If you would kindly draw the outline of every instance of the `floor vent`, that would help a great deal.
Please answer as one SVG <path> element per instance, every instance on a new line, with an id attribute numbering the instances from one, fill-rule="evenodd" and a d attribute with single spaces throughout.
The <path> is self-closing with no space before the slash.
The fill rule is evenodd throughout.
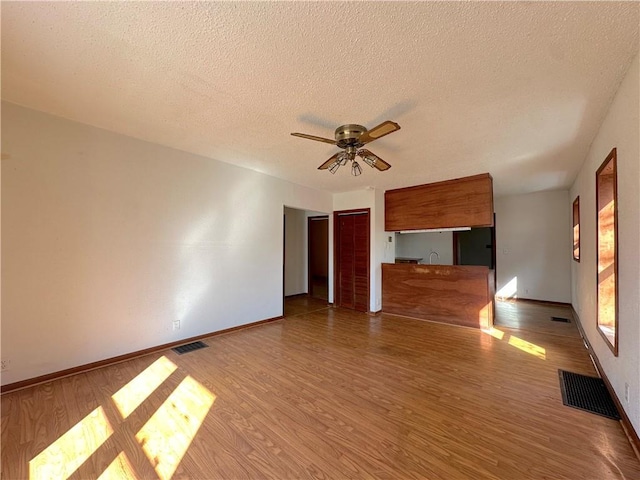
<path id="1" fill-rule="evenodd" d="M 603 380 L 597 377 L 591 377 L 562 370 L 558 370 L 559 374 L 561 392 L 564 405 L 583 410 L 616 420 L 620 420 L 620 416 L 615 404 L 608 391 Z"/>
<path id="2" fill-rule="evenodd" d="M 181 355 L 182 354 L 197 350 L 203 348 L 207 347 L 209 346 L 200 341 L 199 341 L 187 344 L 171 349 L 175 352 Z"/>
<path id="3" fill-rule="evenodd" d="M 570 323 L 570 320 L 567 318 L 551 316 L 551 321 L 567 323 Z"/>

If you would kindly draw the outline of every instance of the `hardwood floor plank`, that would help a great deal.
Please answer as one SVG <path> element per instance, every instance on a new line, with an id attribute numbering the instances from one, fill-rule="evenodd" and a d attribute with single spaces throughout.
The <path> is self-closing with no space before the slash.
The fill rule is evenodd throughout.
<path id="1" fill-rule="evenodd" d="M 105 470 L 129 473 L 139 479 L 160 478 L 169 459 L 162 456 L 151 457 L 136 435 L 161 411 L 172 412 L 168 398 L 179 398 L 184 381 L 197 385 L 195 410 L 199 393 L 216 397 L 207 412 L 188 410 L 184 422 L 203 417 L 188 445 L 177 445 L 176 451 L 186 451 L 179 461 L 169 464 L 172 478 L 314 478 L 515 479 L 528 478 L 579 479 L 640 478 L 640 466 L 618 422 L 562 405 L 557 372 L 559 368 L 595 376 L 595 372 L 574 325 L 549 322 L 550 312 L 565 314 L 561 307 L 519 303 L 499 311 L 495 329 L 488 332 L 386 315 L 371 316 L 341 309 L 316 308 L 308 302 L 282 321 L 205 339 L 209 347 L 180 356 L 169 350 L 6 394 L 1 396 L 1 477 L 8 480 L 29 478 L 29 462 L 99 407 L 114 432 L 71 473 L 70 479 L 98 478 Z M 149 380 L 130 414 L 122 413 L 113 395 L 152 369 L 155 362 L 171 362 L 176 368 L 166 377 Z"/>

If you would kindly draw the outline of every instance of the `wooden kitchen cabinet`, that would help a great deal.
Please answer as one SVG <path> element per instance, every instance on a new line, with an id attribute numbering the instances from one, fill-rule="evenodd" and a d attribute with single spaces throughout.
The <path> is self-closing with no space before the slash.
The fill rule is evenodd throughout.
<path id="1" fill-rule="evenodd" d="M 486 173 L 478 175 L 428 184 L 392 190 L 385 192 L 385 231 L 416 230 L 461 227 L 486 227 L 493 226 L 493 189 L 492 178 L 490 174 Z"/>

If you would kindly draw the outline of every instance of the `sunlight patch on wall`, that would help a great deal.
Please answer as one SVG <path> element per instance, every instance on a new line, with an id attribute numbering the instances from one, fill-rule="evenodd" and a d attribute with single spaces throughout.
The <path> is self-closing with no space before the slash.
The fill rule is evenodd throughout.
<path id="1" fill-rule="evenodd" d="M 207 241 L 208 238 L 215 226 L 218 215 L 216 211 L 199 219 L 199 221 L 194 223 L 187 232 L 182 242 L 183 247 L 181 251 L 181 255 L 189 256 L 189 249 L 186 247 L 193 246 L 197 246 Z"/>
<path id="2" fill-rule="evenodd" d="M 264 179 L 257 176 L 247 176 L 241 182 L 234 186 L 233 193 L 229 199 L 231 205 L 236 206 L 233 216 L 227 226 L 226 238 L 228 243 L 235 246 L 246 244 L 248 239 L 258 237 L 265 232 L 261 231 L 261 219 L 256 217 L 256 213 L 264 209 L 264 205 L 268 202 L 269 191 L 263 185 Z"/>
<path id="3" fill-rule="evenodd" d="M 124 452 L 120 452 L 120 453 L 107 468 L 98 478 L 97 480 L 120 480 L 124 479 L 131 480 L 138 480 L 133 468 L 128 458 Z"/>
<path id="4" fill-rule="evenodd" d="M 176 365 L 164 356 L 162 356 L 113 395 L 112 398 L 124 420 L 148 397 L 177 369 Z"/>
<path id="5" fill-rule="evenodd" d="M 101 406 L 94 410 L 29 462 L 29 479 L 66 479 L 70 476 L 112 435 L 113 430 Z"/>
<path id="6" fill-rule="evenodd" d="M 187 376 L 165 401 L 136 435 L 137 439 L 161 480 L 167 480 L 171 478 L 182 458 L 186 452 L 215 400 L 216 396 L 191 377 Z"/>
<path id="7" fill-rule="evenodd" d="M 206 294 L 211 284 L 211 265 L 204 261 L 202 256 L 205 251 L 212 248 L 212 235 L 218 221 L 218 213 L 214 212 L 203 217 L 193 224 L 186 233 L 181 245 L 179 255 L 182 274 L 178 277 L 180 281 L 177 285 L 174 303 L 174 318 L 183 322 L 188 315 Z"/>
<path id="8" fill-rule="evenodd" d="M 228 301 L 228 292 L 236 292 L 247 284 L 238 284 L 237 280 L 244 273 L 248 275 L 255 274 L 255 265 L 251 262 L 264 262 L 266 257 L 255 247 L 252 239 L 261 238 L 262 247 L 268 249 L 277 243 L 274 236 L 266 234 L 278 219 L 275 215 L 270 223 L 264 214 L 265 208 L 272 200 L 268 181 L 260 175 L 247 174 L 239 178 L 229 177 L 226 182 L 229 189 L 222 208 L 217 203 L 216 210 L 210 214 L 206 213 L 189 224 L 185 229 L 178 253 L 178 271 L 172 292 L 173 318 L 182 322 L 181 329 L 190 328 L 188 321 L 190 317 L 198 318 L 211 303 L 215 301 L 217 306 Z M 249 269 L 248 265 L 252 265 L 251 272 L 241 272 L 237 269 Z M 211 199 L 215 199 L 214 192 Z M 277 274 L 275 268 L 272 273 Z"/>
<path id="9" fill-rule="evenodd" d="M 185 321 L 189 315 L 205 296 L 210 289 L 211 283 L 209 279 L 210 272 L 205 272 L 204 268 L 200 270 L 193 270 L 188 274 L 189 279 L 185 278 L 181 284 L 179 293 L 176 295 L 174 303 L 175 319 L 180 320 L 183 329 L 186 326 Z"/>
<path id="10" fill-rule="evenodd" d="M 517 276 L 515 276 L 495 294 L 497 298 L 503 300 L 511 298 L 517 298 Z"/>
<path id="11" fill-rule="evenodd" d="M 485 329 L 490 328 L 493 322 L 493 302 L 488 302 L 479 312 L 478 323 L 481 329 Z"/>

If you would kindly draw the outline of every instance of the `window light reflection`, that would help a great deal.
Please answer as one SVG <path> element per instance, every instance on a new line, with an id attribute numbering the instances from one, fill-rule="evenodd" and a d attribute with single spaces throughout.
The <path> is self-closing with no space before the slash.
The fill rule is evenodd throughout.
<path id="1" fill-rule="evenodd" d="M 90 413 L 29 462 L 29 476 L 30 480 L 39 479 L 67 479 L 112 435 L 113 430 L 101 405 Z"/>
<path id="2" fill-rule="evenodd" d="M 138 433 L 136 437 L 161 480 L 167 480 L 171 478 L 186 451 L 215 400 L 216 396 L 191 377 L 187 376 L 158 409 Z"/>
<path id="3" fill-rule="evenodd" d="M 124 420 L 148 397 L 177 369 L 176 365 L 164 356 L 162 356 L 112 396 L 114 402 L 122 416 Z"/>

